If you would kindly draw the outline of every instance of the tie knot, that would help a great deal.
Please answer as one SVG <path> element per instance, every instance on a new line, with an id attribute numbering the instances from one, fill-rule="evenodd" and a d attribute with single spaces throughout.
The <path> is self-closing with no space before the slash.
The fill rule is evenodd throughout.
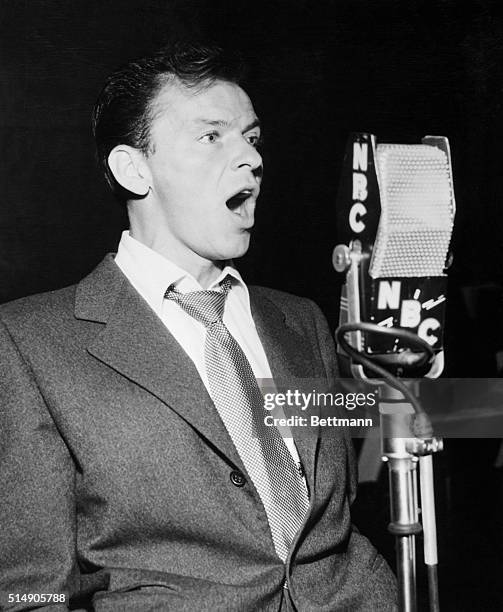
<path id="1" fill-rule="evenodd" d="M 228 275 L 220 284 L 221 290 L 207 290 L 191 292 L 183 294 L 175 290 L 173 286 L 168 287 L 164 295 L 165 299 L 170 299 L 174 301 L 186 312 L 195 319 L 207 327 L 216 322 L 222 319 L 224 311 L 226 298 L 231 286 L 231 279 Z"/>

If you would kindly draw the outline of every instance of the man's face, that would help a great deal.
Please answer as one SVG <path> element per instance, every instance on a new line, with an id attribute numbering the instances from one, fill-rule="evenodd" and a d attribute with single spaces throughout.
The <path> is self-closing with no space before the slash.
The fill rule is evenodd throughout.
<path id="1" fill-rule="evenodd" d="M 257 118 L 247 95 L 238 85 L 223 81 L 217 81 L 208 88 L 195 92 L 174 84 L 167 85 L 158 96 L 150 134 L 151 153 L 145 158 L 152 177 L 151 195 L 162 221 L 162 239 L 168 250 L 178 262 L 207 260 L 215 262 L 242 256 L 248 249 L 251 229 L 254 223 L 254 211 L 260 188 L 262 160 L 256 149 L 260 134 Z"/>

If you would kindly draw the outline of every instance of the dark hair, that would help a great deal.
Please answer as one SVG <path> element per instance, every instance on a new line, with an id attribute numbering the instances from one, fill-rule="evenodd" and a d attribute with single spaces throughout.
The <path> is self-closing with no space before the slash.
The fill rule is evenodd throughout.
<path id="1" fill-rule="evenodd" d="M 150 130 L 154 112 L 154 102 L 161 89 L 171 81 L 175 79 L 187 88 L 201 90 L 212 85 L 216 79 L 240 84 L 244 75 L 244 66 L 240 54 L 224 52 L 220 47 L 200 45 L 177 42 L 172 45 L 164 47 L 154 54 L 128 63 L 110 75 L 95 104 L 92 117 L 92 126 L 96 145 L 98 162 L 114 194 L 122 201 L 139 197 L 123 188 L 115 179 L 108 165 L 108 156 L 112 149 L 119 144 L 126 144 L 148 153 L 150 149 Z"/>

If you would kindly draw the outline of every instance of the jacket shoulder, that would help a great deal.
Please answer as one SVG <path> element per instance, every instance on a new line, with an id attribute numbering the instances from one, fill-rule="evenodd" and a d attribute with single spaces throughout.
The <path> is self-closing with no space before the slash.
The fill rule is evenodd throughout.
<path id="1" fill-rule="evenodd" d="M 283 291 L 259 286 L 250 286 L 249 289 L 252 299 L 260 301 L 265 304 L 273 305 L 281 311 L 287 319 L 298 318 L 311 321 L 312 320 L 321 321 L 325 324 L 325 318 L 319 306 L 311 299 L 294 295 Z"/>
<path id="2" fill-rule="evenodd" d="M 259 299 L 268 300 L 280 308 L 293 309 L 312 309 L 314 305 L 317 308 L 316 304 L 311 299 L 299 296 L 275 289 L 259 286 L 250 286 L 249 291 L 255 298 Z"/>
<path id="3" fill-rule="evenodd" d="M 18 299 L 0 306 L 0 320 L 8 327 L 13 326 L 17 328 L 35 325 L 54 327 L 60 325 L 65 326 L 65 323 L 80 318 L 79 305 L 87 312 L 92 312 L 93 308 L 98 310 L 109 309 L 122 285 L 124 278 L 118 267 L 113 262 L 113 254 L 109 254 L 86 276 L 77 283 L 61 289 L 41 293 Z"/>
<path id="4" fill-rule="evenodd" d="M 8 328 L 15 329 L 25 328 L 35 326 L 46 325 L 51 321 L 61 323 L 64 319 L 73 317 L 74 306 L 75 302 L 75 293 L 77 285 L 75 284 L 64 288 L 37 294 L 17 299 L 13 301 L 0 305 L 0 319 Z"/>
<path id="5" fill-rule="evenodd" d="M 249 286 L 252 301 L 260 301 L 262 307 L 276 309 L 283 314 L 286 324 L 293 329 L 309 342 L 317 347 L 315 352 L 319 353 L 324 364 L 329 377 L 334 377 L 338 375 L 338 369 L 335 357 L 335 347 L 332 335 L 325 317 L 318 305 L 309 298 L 300 297 L 282 291 L 256 286 Z"/>

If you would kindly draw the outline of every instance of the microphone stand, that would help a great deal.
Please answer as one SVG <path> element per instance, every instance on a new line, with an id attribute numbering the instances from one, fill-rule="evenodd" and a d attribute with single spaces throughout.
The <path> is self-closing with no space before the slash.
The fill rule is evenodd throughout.
<path id="1" fill-rule="evenodd" d="M 433 354 L 430 346 L 415 335 L 403 330 L 383 328 L 369 323 L 349 323 L 340 326 L 336 331 L 336 339 L 343 351 L 354 360 L 380 376 L 386 384 L 378 381 L 380 393 L 381 448 L 383 461 L 388 464 L 391 520 L 387 529 L 395 536 L 397 561 L 397 573 L 399 588 L 399 612 L 417 612 L 416 575 L 416 554 L 415 537 L 424 530 L 424 552 L 428 575 L 430 612 L 439 612 L 437 565 L 436 528 L 432 460 L 432 453 L 441 451 L 443 447 L 442 440 L 433 436 L 430 420 L 417 399 L 418 382 L 400 380 L 352 346 L 344 339 L 347 332 L 371 332 L 398 336 L 420 346 L 431 359 Z M 368 380 L 361 366 L 353 369 L 354 374 L 372 384 L 376 384 L 376 380 Z M 420 476 L 422 527 L 419 521 L 418 487 L 418 463 Z"/>
<path id="2" fill-rule="evenodd" d="M 391 520 L 388 526 L 389 532 L 395 536 L 397 564 L 397 573 L 399 585 L 399 608 L 401 612 L 416 612 L 417 608 L 415 558 L 416 560 L 415 536 L 424 531 L 424 554 L 428 572 L 430 608 L 432 612 L 439 612 L 437 566 L 436 529 L 432 459 L 431 453 L 442 450 L 442 441 L 436 437 L 428 439 L 411 437 L 409 422 L 413 412 L 411 405 L 403 401 L 403 396 L 393 388 L 383 385 L 380 389 L 380 411 L 382 460 L 387 463 L 389 474 L 390 509 Z M 418 493 L 417 483 L 418 463 L 419 467 L 423 528 L 419 520 Z M 409 385 L 418 386 L 413 380 Z"/>

